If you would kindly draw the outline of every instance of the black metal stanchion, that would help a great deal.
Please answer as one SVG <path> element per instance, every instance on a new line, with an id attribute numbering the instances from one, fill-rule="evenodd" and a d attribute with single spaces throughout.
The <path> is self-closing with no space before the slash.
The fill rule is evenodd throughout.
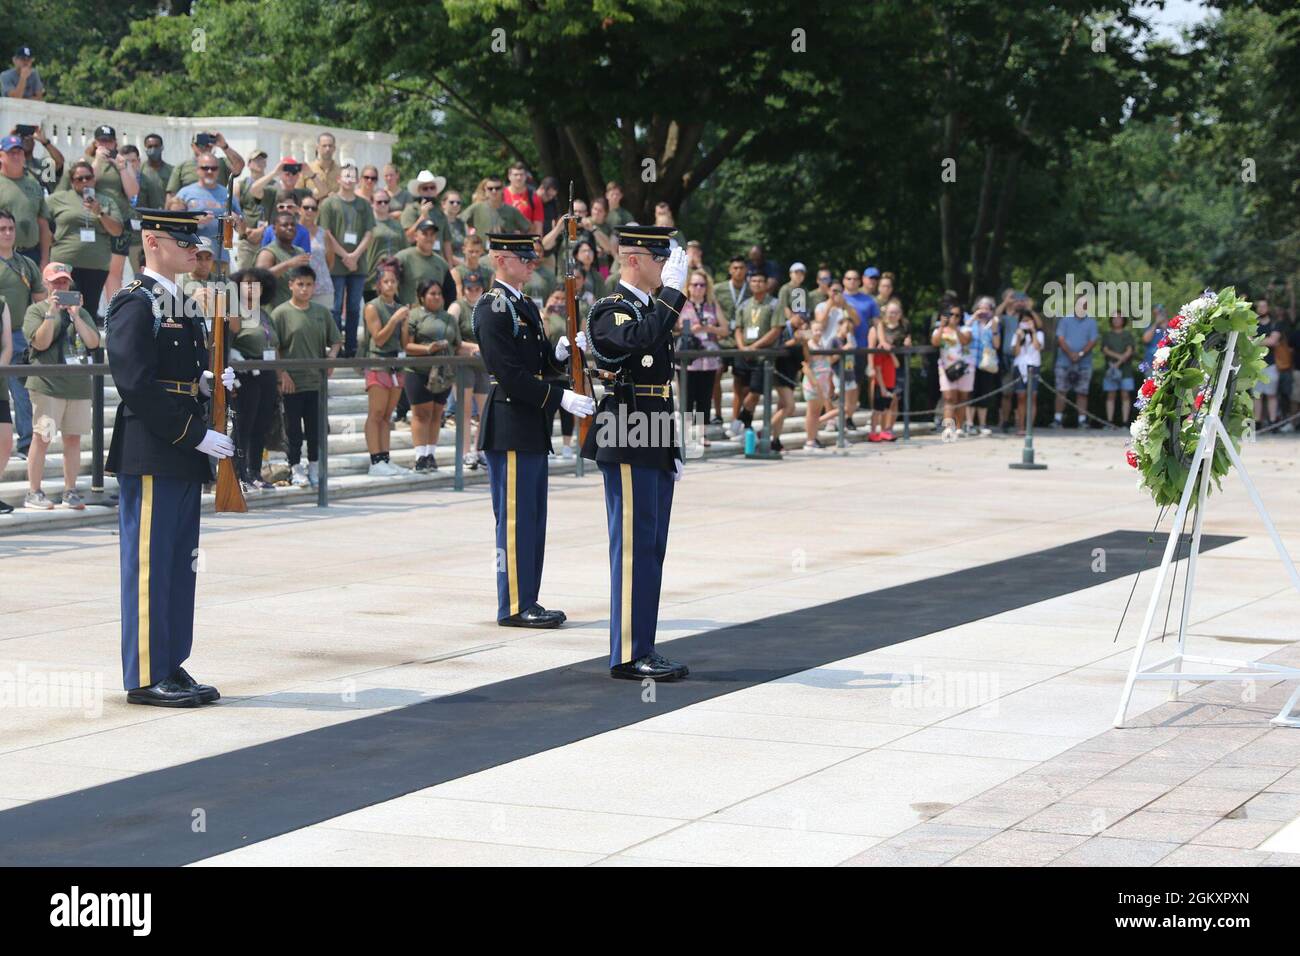
<path id="1" fill-rule="evenodd" d="M 1037 373 L 1037 368 L 1030 365 L 1027 387 L 1026 412 L 1026 432 L 1021 461 L 1010 463 L 1009 467 L 1013 469 L 1032 470 L 1042 470 L 1048 467 L 1044 464 L 1035 462 L 1034 458 L 1033 437 L 1033 420 L 1035 416 L 1035 397 Z"/>
<path id="2" fill-rule="evenodd" d="M 911 355 L 910 351 L 904 353 L 903 370 L 903 441 L 910 441 L 910 363 Z"/>
<path id="3" fill-rule="evenodd" d="M 845 387 L 846 381 L 846 373 L 845 362 L 842 360 L 837 363 L 838 379 L 838 413 L 837 422 L 838 426 L 837 449 L 846 449 L 848 445 L 846 436 L 847 416 L 847 395 Z"/>
<path id="4" fill-rule="evenodd" d="M 317 501 L 318 507 L 328 507 L 329 422 L 328 404 L 329 382 L 329 369 L 321 369 L 321 385 L 318 395 L 318 410 L 317 417 L 319 458 L 318 463 Z"/>
<path id="5" fill-rule="evenodd" d="M 462 451 L 467 427 L 465 375 L 466 370 L 464 366 L 456 366 L 455 373 L 456 405 L 455 420 L 455 446 L 454 479 L 453 486 L 455 491 L 464 491 L 464 464 Z"/>

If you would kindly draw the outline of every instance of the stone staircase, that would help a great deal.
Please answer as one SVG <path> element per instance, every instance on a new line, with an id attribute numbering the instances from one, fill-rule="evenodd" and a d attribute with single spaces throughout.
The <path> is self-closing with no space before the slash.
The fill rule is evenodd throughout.
<path id="1" fill-rule="evenodd" d="M 362 372 L 350 369 L 338 369 L 329 383 L 329 491 L 331 499 L 453 485 L 456 452 L 454 418 L 450 418 L 441 431 L 435 454 L 438 472 L 371 479 L 364 433 L 367 403 Z M 11 459 L 0 478 L 0 498 L 15 507 L 14 513 L 0 516 L 0 535 L 73 522 L 116 522 L 114 509 L 89 505 L 83 512 L 60 508 L 45 512 L 24 510 L 22 504 L 28 485 L 25 460 Z M 316 500 L 315 489 L 286 487 L 248 495 L 249 508 Z M 63 449 L 60 435 L 47 452 L 42 487 L 54 502 L 62 488 Z M 727 426 L 711 426 L 706 433 L 712 444 L 704 450 L 704 459 L 744 454 L 741 440 L 730 436 Z M 397 423 L 392 434 L 391 460 L 397 465 L 413 469 L 415 458 L 409 424 Z M 787 451 L 803 452 L 805 403 L 798 401 L 795 414 L 784 423 L 782 434 Z M 105 450 L 109 445 L 119 396 L 109 377 L 105 382 Z M 78 487 L 84 495 L 90 487 L 91 459 L 90 435 L 82 436 Z M 723 418 L 731 422 L 731 376 L 727 374 L 723 384 Z M 822 454 L 833 454 L 837 436 L 832 424 L 818 434 L 826 449 Z M 575 461 L 557 456 L 551 463 L 551 472 L 566 473 L 575 470 Z M 487 480 L 485 469 L 464 470 L 465 483 Z M 854 419 L 860 428 L 869 421 L 867 412 L 859 410 Z M 115 493 L 116 483 L 112 476 L 105 476 L 105 491 Z M 558 454 L 561 444 L 558 416 L 554 433 L 554 444 Z M 849 442 L 865 440 L 865 432 L 848 432 Z M 762 423 L 762 404 L 756 410 L 756 423 Z M 205 510 L 211 510 L 211 496 L 205 496 Z M 282 453 L 272 453 L 272 458 L 284 459 Z M 594 471 L 594 464 L 587 462 L 587 471 Z"/>

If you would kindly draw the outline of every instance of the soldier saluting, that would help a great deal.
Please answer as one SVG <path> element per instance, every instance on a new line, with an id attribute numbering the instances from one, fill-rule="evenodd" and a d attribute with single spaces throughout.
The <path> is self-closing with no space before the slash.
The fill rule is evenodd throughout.
<path id="1" fill-rule="evenodd" d="M 682 476 L 683 457 L 676 431 L 671 388 L 674 361 L 671 335 L 685 297 L 681 291 L 687 272 L 686 253 L 681 249 L 670 250 L 675 228 L 628 225 L 618 230 L 619 285 L 616 291 L 593 304 L 587 319 L 586 338 L 599 368 L 612 377 L 583 449 L 584 457 L 596 460 L 604 479 L 610 546 L 610 670 L 612 678 L 674 680 L 687 676 L 689 668 L 656 654 L 655 643 L 663 564 L 665 557 L 674 483 Z"/>
<path id="2" fill-rule="evenodd" d="M 200 213 L 139 209 L 145 269 L 113 298 L 107 312 L 109 366 L 120 397 L 106 468 L 119 482 L 119 540 L 121 567 L 121 650 L 124 682 L 129 703 L 185 708 L 219 700 L 217 688 L 196 683 L 182 666 L 191 651 L 195 594 L 194 555 L 198 545 L 201 487 L 213 478 L 210 458 L 228 458 L 235 452 L 228 436 L 206 427 L 204 406 L 210 393 L 205 327 L 201 312 L 176 285 L 175 276 L 194 270 Z M 234 386 L 234 370 L 226 367 L 222 377 L 227 389 Z"/>
<path id="3" fill-rule="evenodd" d="M 563 611 L 544 609 L 538 602 L 545 544 L 548 462 L 551 445 L 551 419 L 560 406 L 581 419 L 594 411 L 592 399 L 544 381 L 544 376 L 564 375 L 547 340 L 545 328 L 535 303 L 521 292 L 537 259 L 532 236 L 489 234 L 489 246 L 495 277 L 494 285 L 477 301 L 472 315 L 473 327 L 492 384 L 481 417 L 478 445 L 487 459 L 496 529 L 498 625 L 553 629 L 567 619 Z"/>

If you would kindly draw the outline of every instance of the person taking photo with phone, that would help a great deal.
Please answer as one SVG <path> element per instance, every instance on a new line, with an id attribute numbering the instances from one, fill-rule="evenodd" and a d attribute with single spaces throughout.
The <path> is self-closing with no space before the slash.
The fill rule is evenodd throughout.
<path id="1" fill-rule="evenodd" d="M 23 505 L 31 510 L 51 510 L 55 505 L 42 491 L 42 478 L 47 454 L 57 432 L 62 434 L 63 492 L 60 505 L 71 510 L 84 510 L 85 504 L 75 487 L 80 465 L 80 436 L 91 429 L 91 380 L 89 376 L 41 377 L 35 374 L 28 377 L 27 386 L 33 402 L 33 437 L 27 463 L 29 489 Z M 99 331 L 89 311 L 84 308 L 81 293 L 71 291 L 72 273 L 65 263 L 54 261 L 45 266 L 43 280 L 51 292 L 47 300 L 29 305 L 23 323 L 25 337 L 29 343 L 27 363 L 34 366 L 86 362 L 100 343 Z"/>

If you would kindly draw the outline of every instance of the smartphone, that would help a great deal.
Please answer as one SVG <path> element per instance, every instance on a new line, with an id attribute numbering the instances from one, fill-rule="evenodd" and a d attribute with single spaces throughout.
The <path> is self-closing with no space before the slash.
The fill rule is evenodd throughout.
<path id="1" fill-rule="evenodd" d="M 25 137 L 33 135 L 38 127 L 34 125 L 18 124 L 15 128 L 17 135 Z"/>
<path id="2" fill-rule="evenodd" d="M 56 291 L 55 296 L 56 302 L 60 307 L 73 308 L 79 308 L 82 303 L 82 296 L 80 292 L 72 291 Z"/>
<path id="3" fill-rule="evenodd" d="M 84 188 L 82 195 L 84 203 L 88 204 L 95 199 L 96 194 L 95 192 L 95 188 L 91 186 L 88 186 Z"/>

